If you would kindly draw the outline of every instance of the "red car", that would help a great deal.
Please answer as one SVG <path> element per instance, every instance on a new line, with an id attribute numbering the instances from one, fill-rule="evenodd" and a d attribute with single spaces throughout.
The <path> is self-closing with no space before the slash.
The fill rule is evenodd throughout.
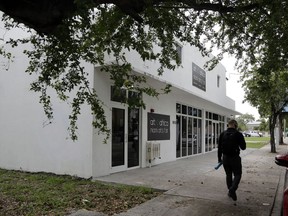
<path id="1" fill-rule="evenodd" d="M 288 216 L 288 186 L 285 178 L 285 188 L 283 196 L 283 201 L 282 212 L 283 216 Z M 288 154 L 284 154 L 286 155 L 277 155 L 275 158 L 275 163 L 280 166 L 284 166 L 284 167 L 288 168 Z M 287 177 L 287 174 L 286 175 Z"/>

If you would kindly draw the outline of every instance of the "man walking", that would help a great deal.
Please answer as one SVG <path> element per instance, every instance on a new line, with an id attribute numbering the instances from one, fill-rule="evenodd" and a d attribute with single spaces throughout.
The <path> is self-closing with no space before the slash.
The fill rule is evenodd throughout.
<path id="1" fill-rule="evenodd" d="M 227 130 L 221 133 L 219 138 L 218 151 L 218 162 L 223 162 L 224 169 L 226 174 L 226 182 L 228 190 L 228 196 L 232 198 L 235 202 L 237 199 L 236 191 L 240 182 L 242 174 L 242 166 L 240 154 L 240 149 L 245 151 L 246 147 L 246 143 L 243 135 L 237 130 L 238 124 L 236 120 L 233 119 L 228 122 L 228 126 Z"/>

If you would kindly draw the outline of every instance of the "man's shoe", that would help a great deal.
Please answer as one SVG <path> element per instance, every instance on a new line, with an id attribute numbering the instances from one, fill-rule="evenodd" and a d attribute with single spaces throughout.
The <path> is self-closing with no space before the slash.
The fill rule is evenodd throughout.
<path id="1" fill-rule="evenodd" d="M 229 191 L 228 194 L 229 198 L 230 197 L 235 201 L 237 201 L 237 196 L 235 191 Z"/>

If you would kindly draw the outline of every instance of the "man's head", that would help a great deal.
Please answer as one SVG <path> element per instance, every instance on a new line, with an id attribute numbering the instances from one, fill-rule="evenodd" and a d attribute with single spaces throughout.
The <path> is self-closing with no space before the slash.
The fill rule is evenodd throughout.
<path id="1" fill-rule="evenodd" d="M 233 119 L 232 119 L 230 120 L 229 120 L 228 124 L 228 128 L 233 128 L 237 129 L 238 125 L 237 121 Z"/>

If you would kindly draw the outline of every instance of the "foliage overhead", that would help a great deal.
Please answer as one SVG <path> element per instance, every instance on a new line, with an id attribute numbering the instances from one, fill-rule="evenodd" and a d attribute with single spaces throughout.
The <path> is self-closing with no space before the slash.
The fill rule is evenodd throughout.
<path id="1" fill-rule="evenodd" d="M 238 61 L 239 70 L 244 72 L 250 69 L 253 64 L 260 68 L 286 68 L 288 56 L 288 46 L 282 41 L 287 41 L 287 22 L 288 11 L 286 1 L 254 0 L 237 1 L 233 0 L 194 0 L 190 1 L 184 0 L 173 1 L 169 0 L 99 0 L 87 0 L 83 1 L 75 0 L 62 1 L 58 0 L 27 1 L 3 0 L 0 4 L 0 10 L 7 14 L 4 18 L 8 27 L 12 28 L 20 22 L 33 29 L 31 37 L 20 41 L 9 41 L 14 45 L 20 42 L 33 44 L 34 49 L 24 51 L 30 59 L 30 64 L 26 71 L 31 74 L 37 72 L 38 79 L 31 84 L 31 89 L 41 94 L 40 101 L 44 106 L 45 113 L 50 120 L 53 116 L 53 110 L 47 90 L 51 88 L 55 90 L 61 100 L 69 100 L 69 92 L 76 90 L 76 94 L 71 103 L 72 111 L 70 116 L 71 124 L 70 130 L 72 139 L 77 139 L 76 132 L 77 126 L 76 121 L 79 114 L 81 104 L 88 103 L 94 116 L 94 125 L 100 132 L 109 133 L 101 101 L 87 79 L 87 73 L 81 65 L 82 61 L 102 66 L 102 70 L 108 73 L 117 88 L 125 87 L 134 91 L 157 97 L 161 93 L 170 92 L 169 85 L 160 92 L 149 86 L 145 85 L 145 77 L 132 73 L 131 63 L 125 59 L 125 51 L 135 50 L 141 57 L 143 61 L 156 60 L 162 65 L 158 70 L 160 76 L 167 69 L 171 70 L 180 65 L 176 49 L 177 43 L 194 45 L 205 55 L 209 54 L 215 47 L 222 51 L 208 63 L 209 69 L 213 68 L 222 58 L 224 53 L 234 54 Z M 105 64 L 105 58 L 108 54 L 115 61 L 109 65 Z M 138 103 L 133 102 L 132 106 L 146 106 L 140 97 Z M 154 46 L 159 46 L 159 51 L 152 50 Z M 263 75 L 271 73 L 267 69 Z M 127 98 L 127 103 L 132 105 Z"/>

